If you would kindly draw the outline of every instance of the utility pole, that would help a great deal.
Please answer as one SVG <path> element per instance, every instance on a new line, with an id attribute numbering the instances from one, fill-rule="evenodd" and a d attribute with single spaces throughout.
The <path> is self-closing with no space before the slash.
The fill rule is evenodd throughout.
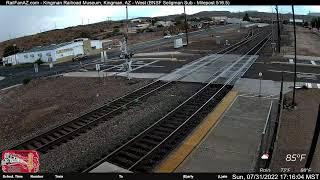
<path id="1" fill-rule="evenodd" d="M 294 10 L 294 6 L 292 5 L 293 20 L 294 32 L 294 50 L 295 54 L 294 63 L 294 82 L 293 91 L 292 104 L 293 108 L 295 105 L 295 100 L 296 84 L 296 59 L 297 61 L 296 54 L 296 34 L 295 19 Z"/>
<path id="2" fill-rule="evenodd" d="M 281 43 L 280 45 L 281 40 L 280 35 L 280 25 L 279 18 L 278 9 L 278 5 L 276 5 L 277 20 L 278 35 L 278 44 L 277 42 L 278 47 L 277 50 L 278 48 L 278 53 L 280 53 Z"/>
<path id="3" fill-rule="evenodd" d="M 238 14 L 239 12 L 238 16 L 239 14 L 239 31 L 240 33 L 241 25 L 241 15 L 239 10 Z"/>
<path id="4" fill-rule="evenodd" d="M 126 65 L 127 77 L 129 81 L 131 78 L 129 72 L 130 74 L 131 68 L 131 58 L 128 52 L 128 9 L 126 4 L 126 27 L 125 42 L 125 51 L 124 49 L 125 53 L 124 51 L 125 55 Z"/>
<path id="5" fill-rule="evenodd" d="M 187 44 L 185 45 L 188 45 L 188 29 L 187 18 L 185 10 L 185 2 L 184 4 L 184 14 L 185 22 L 185 26 L 186 40 Z"/>

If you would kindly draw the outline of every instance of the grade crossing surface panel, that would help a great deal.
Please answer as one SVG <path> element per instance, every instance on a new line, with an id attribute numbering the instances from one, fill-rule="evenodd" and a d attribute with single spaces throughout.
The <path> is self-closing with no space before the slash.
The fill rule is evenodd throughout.
<path id="1" fill-rule="evenodd" d="M 240 69 L 241 69 L 239 75 L 234 79 L 232 83 L 234 83 L 237 79 L 241 77 L 257 58 L 257 56 L 248 55 L 241 58 L 241 55 L 231 54 L 225 54 L 222 58 L 222 54 L 213 54 L 201 60 L 187 65 L 173 72 L 168 75 L 161 78 L 161 80 L 168 81 L 180 76 L 180 77 L 185 76 L 177 81 L 190 82 L 205 82 L 213 78 L 217 77 L 217 79 L 221 77 L 224 79 L 228 79 Z M 212 83 L 218 84 L 223 82 L 218 81 Z"/>

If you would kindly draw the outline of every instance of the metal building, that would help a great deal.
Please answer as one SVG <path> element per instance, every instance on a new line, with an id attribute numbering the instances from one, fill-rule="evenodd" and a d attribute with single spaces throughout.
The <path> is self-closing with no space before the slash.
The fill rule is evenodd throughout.
<path id="1" fill-rule="evenodd" d="M 83 42 L 79 41 L 80 42 L 69 42 L 58 44 L 53 44 L 46 46 L 38 46 L 26 51 L 22 52 L 6 57 L 3 58 L 3 64 L 11 64 L 13 65 L 25 63 L 32 63 L 40 59 L 41 61 L 46 62 L 66 61 L 71 59 L 76 55 L 80 54 L 84 54 L 83 46 Z"/>

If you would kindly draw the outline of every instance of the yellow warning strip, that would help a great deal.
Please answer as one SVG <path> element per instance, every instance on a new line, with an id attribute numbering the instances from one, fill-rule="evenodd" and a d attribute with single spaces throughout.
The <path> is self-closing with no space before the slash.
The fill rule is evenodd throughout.
<path id="1" fill-rule="evenodd" d="M 222 115 L 226 110 L 232 103 L 237 96 L 237 91 L 231 90 L 216 107 L 204 120 L 184 141 L 178 148 L 168 155 L 168 157 L 163 161 L 155 168 L 154 172 L 163 173 L 169 173 L 174 171 L 186 158 L 201 141 L 206 135 L 209 131 L 216 123 Z"/>

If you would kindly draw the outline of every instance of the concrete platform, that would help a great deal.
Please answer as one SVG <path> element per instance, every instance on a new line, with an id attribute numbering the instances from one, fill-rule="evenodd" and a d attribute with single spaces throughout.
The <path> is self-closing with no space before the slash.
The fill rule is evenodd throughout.
<path id="1" fill-rule="evenodd" d="M 272 100 L 267 98 L 247 97 L 238 96 L 231 106 L 220 119 L 218 123 L 198 146 L 176 170 L 175 172 L 250 172 L 254 170 L 261 138 L 261 134 L 267 119 L 270 106 Z"/>

